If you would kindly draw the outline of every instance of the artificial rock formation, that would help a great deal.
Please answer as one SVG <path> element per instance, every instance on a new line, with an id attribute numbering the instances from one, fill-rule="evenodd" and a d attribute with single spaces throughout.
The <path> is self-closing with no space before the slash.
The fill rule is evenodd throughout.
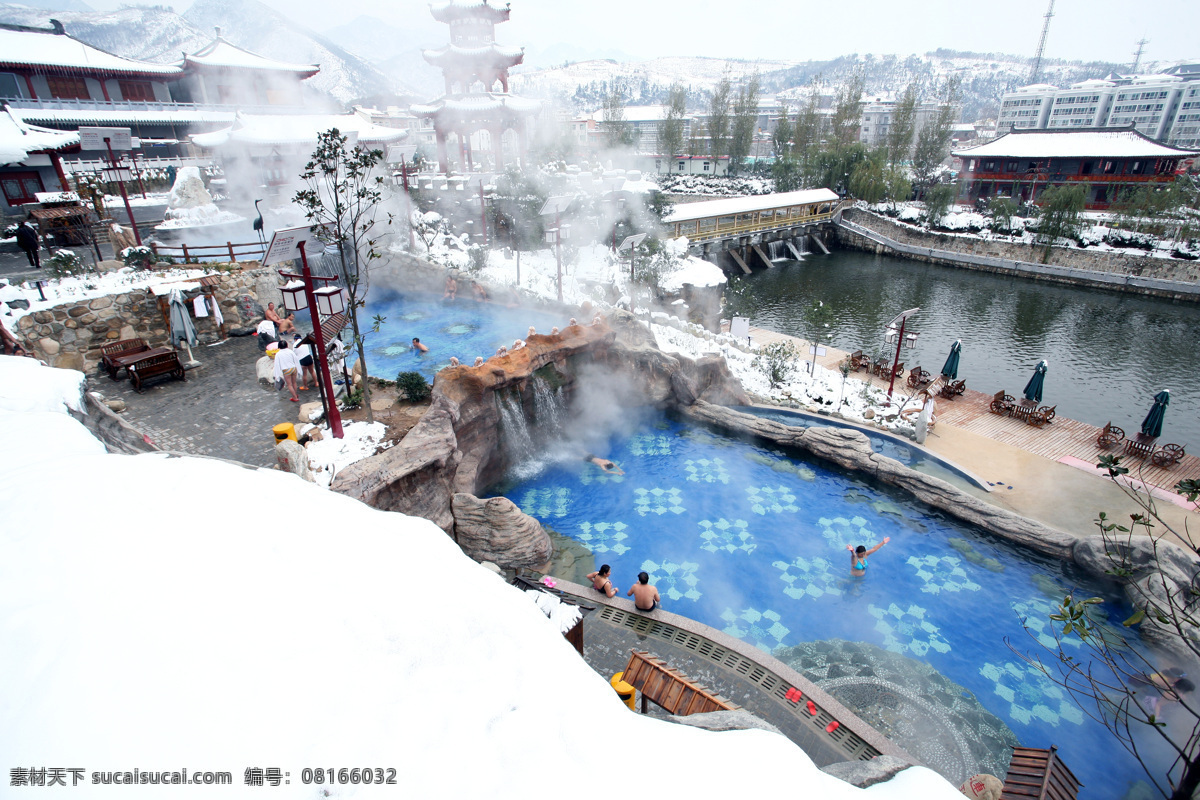
<path id="1" fill-rule="evenodd" d="M 459 492 L 453 495 L 452 502 L 456 539 L 466 554 L 477 561 L 494 563 L 503 568 L 536 568 L 544 566 L 553 554 L 549 535 L 537 520 L 521 511 L 512 501 L 504 497 L 495 497 L 483 500 L 471 494 Z"/>

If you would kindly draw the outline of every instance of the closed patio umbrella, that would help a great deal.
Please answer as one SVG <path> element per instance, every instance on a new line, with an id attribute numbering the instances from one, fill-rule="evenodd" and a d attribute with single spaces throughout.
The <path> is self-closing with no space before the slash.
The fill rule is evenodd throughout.
<path id="1" fill-rule="evenodd" d="M 961 340 L 956 340 L 952 345 L 949 354 L 940 374 L 949 378 L 956 379 L 958 370 L 961 350 Z"/>
<path id="2" fill-rule="evenodd" d="M 1161 435 L 1166 408 L 1170 400 L 1168 390 L 1163 390 L 1154 396 L 1154 403 L 1144 420 L 1141 427 L 1141 431 L 1144 435 L 1157 438 Z"/>
<path id="3" fill-rule="evenodd" d="M 1040 361 L 1025 388 L 1023 394 L 1026 399 L 1035 402 L 1041 402 L 1043 394 L 1044 380 L 1047 369 L 1047 361 Z"/>
<path id="4" fill-rule="evenodd" d="M 188 355 L 188 361 L 183 365 L 187 368 L 192 368 L 200 364 L 193 358 L 190 347 L 198 342 L 194 326 L 180 290 L 174 288 L 169 295 L 169 316 L 172 344 L 177 347 L 183 342 Z"/>

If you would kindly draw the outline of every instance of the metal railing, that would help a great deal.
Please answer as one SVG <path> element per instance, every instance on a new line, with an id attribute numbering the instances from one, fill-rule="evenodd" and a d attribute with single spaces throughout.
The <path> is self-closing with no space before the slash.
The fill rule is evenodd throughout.
<path id="1" fill-rule="evenodd" d="M 726 224 L 717 223 L 714 228 L 698 231 L 698 224 L 704 220 L 691 221 L 674 223 L 676 236 L 687 236 L 691 242 L 695 242 L 785 228 L 816 222 L 826 222 L 833 218 L 838 209 L 834 207 L 824 212 L 799 216 L 773 217 L 769 220 L 760 219 L 756 212 L 753 220 L 740 223 L 736 221 Z"/>
<path id="2" fill-rule="evenodd" d="M 148 158 L 138 155 L 135 164 L 136 168 L 140 170 L 165 168 L 169 166 L 181 167 L 185 166 L 208 167 L 215 163 L 211 157 L 175 156 L 156 156 Z M 106 160 L 98 159 L 81 159 L 72 161 L 62 160 L 62 165 L 65 173 L 72 175 L 79 173 L 93 172 L 110 167 Z"/>
<path id="3" fill-rule="evenodd" d="M 41 98 L 37 99 L 23 98 L 12 98 L 4 101 L 14 110 L 70 111 L 119 113 L 126 112 L 179 112 L 184 113 L 209 112 L 228 116 L 231 122 L 237 111 L 252 114 L 305 114 L 304 106 L 266 105 L 253 106 L 233 104 L 167 102 L 158 101 L 96 100 Z"/>

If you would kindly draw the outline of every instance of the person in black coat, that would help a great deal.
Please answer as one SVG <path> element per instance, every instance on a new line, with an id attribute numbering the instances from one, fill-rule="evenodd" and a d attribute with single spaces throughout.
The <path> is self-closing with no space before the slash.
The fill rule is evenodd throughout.
<path id="1" fill-rule="evenodd" d="M 40 244 L 37 232 L 28 221 L 27 221 L 18 226 L 16 233 L 17 244 L 26 254 L 31 267 L 40 268 L 40 257 L 39 252 Z"/>

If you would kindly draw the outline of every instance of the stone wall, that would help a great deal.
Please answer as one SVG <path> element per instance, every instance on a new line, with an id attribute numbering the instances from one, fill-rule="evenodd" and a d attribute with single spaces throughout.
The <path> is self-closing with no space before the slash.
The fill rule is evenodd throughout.
<path id="1" fill-rule="evenodd" d="M 892 253 L 900 257 L 976 270 L 1017 275 L 1060 283 L 1098 286 L 1115 290 L 1193 300 L 1199 299 L 1195 295 L 1147 285 L 1134 279 L 1173 281 L 1192 283 L 1200 281 L 1200 262 L 1146 257 L 1117 252 L 1056 247 L 1052 248 L 1047 270 L 1042 271 L 981 264 L 939 256 L 935 253 L 899 252 L 838 226 L 838 239 L 843 246 L 874 252 Z M 862 209 L 852 208 L 842 213 L 846 220 L 913 248 L 947 251 L 973 257 L 996 259 L 1028 265 L 1040 265 L 1046 248 L 1040 246 L 918 230 Z M 1114 276 L 1130 279 L 1113 281 Z"/>
<path id="2" fill-rule="evenodd" d="M 158 301 L 147 288 L 87 300 L 71 301 L 26 315 L 17 322 L 17 331 L 37 357 L 56 367 L 77 369 L 86 373 L 95 370 L 101 359 L 100 350 L 105 345 L 121 339 L 142 338 L 152 347 L 169 345 L 169 324 L 160 310 Z M 272 269 L 260 267 L 255 261 L 228 265 L 216 265 L 218 281 L 211 289 L 220 306 L 227 332 L 254 327 L 262 318 L 262 307 L 267 302 L 280 302 L 278 274 Z M 201 343 L 209 343 L 220 339 L 213 317 L 193 319 Z"/>

